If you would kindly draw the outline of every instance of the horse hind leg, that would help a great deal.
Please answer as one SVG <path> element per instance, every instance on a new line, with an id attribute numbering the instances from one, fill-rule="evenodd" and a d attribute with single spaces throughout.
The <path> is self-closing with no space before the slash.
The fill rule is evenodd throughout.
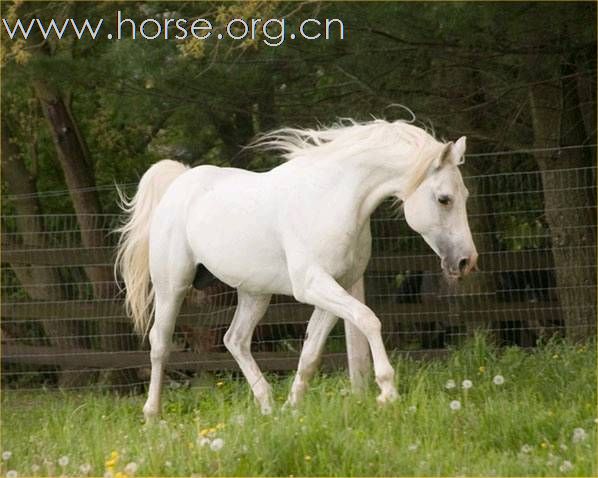
<path id="1" fill-rule="evenodd" d="M 297 371 L 287 400 L 284 407 L 296 407 L 302 399 L 307 389 L 309 382 L 314 375 L 321 358 L 326 339 L 337 321 L 337 318 L 332 314 L 322 309 L 315 308 L 309 321 L 306 333 L 306 338 L 301 353 Z"/>
<path id="2" fill-rule="evenodd" d="M 194 267 L 192 261 L 187 258 L 180 257 L 173 261 L 169 256 L 169 262 L 161 267 L 156 267 L 152 272 L 152 281 L 154 285 L 155 297 L 155 315 L 154 322 L 149 333 L 151 368 L 150 381 L 147 400 L 143 408 L 145 419 L 150 420 L 160 414 L 160 399 L 164 374 L 164 368 L 168 359 L 172 343 L 172 338 L 177 317 L 181 306 L 193 278 Z"/>
<path id="3" fill-rule="evenodd" d="M 253 295 L 239 290 L 237 308 L 230 326 L 224 337 L 224 344 L 235 359 L 247 380 L 261 409 L 262 414 L 270 414 L 272 410 L 272 399 L 271 388 L 264 377 L 251 353 L 251 341 L 254 330 L 257 324 L 262 318 L 270 302 L 271 295 Z"/>

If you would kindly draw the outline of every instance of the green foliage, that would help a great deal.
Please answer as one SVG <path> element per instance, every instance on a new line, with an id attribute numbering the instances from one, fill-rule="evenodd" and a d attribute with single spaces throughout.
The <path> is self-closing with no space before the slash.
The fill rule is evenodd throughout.
<path id="1" fill-rule="evenodd" d="M 344 373 L 317 376 L 303 404 L 295 413 L 277 408 L 272 416 L 262 417 L 252 400 L 246 383 L 226 376 L 212 381 L 204 379 L 199 388 L 166 388 L 163 421 L 145 427 L 141 419 L 142 396 L 116 396 L 104 392 L 27 394 L 22 392 L 6 392 L 3 397 L 3 450 L 12 451 L 12 457 L 3 464 L 4 470 L 13 469 L 27 476 L 33 464 L 41 465 L 40 476 L 49 473 L 44 460 L 53 463 L 52 474 L 79 475 L 79 466 L 88 462 L 92 467 L 91 475 L 102 476 L 110 463 L 112 451 L 117 453 L 110 470 L 121 473 L 129 461 L 139 464 L 138 476 L 188 476 L 195 473 L 205 476 L 443 476 L 467 474 L 482 476 L 594 476 L 596 469 L 595 458 L 596 402 L 595 347 L 591 344 L 580 346 L 554 341 L 529 353 L 513 347 L 499 352 L 480 335 L 453 353 L 447 361 L 436 360 L 424 363 L 402 358 L 395 363 L 401 400 L 382 409 L 376 405 L 374 385 L 362 398 L 348 393 L 350 386 Z M 274 397 L 280 405 L 290 386 L 290 378 L 274 379 Z M 225 440 L 223 448 L 217 452 L 199 444 L 202 438 Z M 573 440 L 575 428 L 584 428 L 585 439 Z M 60 456 L 69 456 L 69 464 L 63 468 L 56 463 Z M 462 409 L 453 412 L 448 405 L 459 399 Z M 464 379 L 472 380 L 473 386 L 465 391 L 460 385 Z M 497 374 L 505 377 L 502 386 L 494 383 Z M 456 388 L 444 388 L 448 380 L 455 380 Z"/>

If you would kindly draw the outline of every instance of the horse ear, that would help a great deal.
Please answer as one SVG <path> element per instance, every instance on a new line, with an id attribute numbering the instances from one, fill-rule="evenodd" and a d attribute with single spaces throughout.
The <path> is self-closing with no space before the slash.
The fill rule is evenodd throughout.
<path id="1" fill-rule="evenodd" d="M 465 153 L 466 147 L 466 138 L 467 137 L 463 136 L 458 139 L 454 145 L 453 150 L 453 156 L 455 164 L 461 164 L 463 161 L 463 157 Z"/>
<path id="2" fill-rule="evenodd" d="M 444 146 L 440 154 L 434 163 L 434 168 L 439 169 L 448 163 L 452 162 L 454 144 L 453 142 L 449 142 L 444 144 Z"/>
<path id="3" fill-rule="evenodd" d="M 466 137 L 462 135 L 455 143 L 451 142 L 446 143 L 443 148 L 441 153 L 435 163 L 435 168 L 440 168 L 445 165 L 448 164 L 458 165 L 463 163 L 463 158 L 466 148 Z"/>

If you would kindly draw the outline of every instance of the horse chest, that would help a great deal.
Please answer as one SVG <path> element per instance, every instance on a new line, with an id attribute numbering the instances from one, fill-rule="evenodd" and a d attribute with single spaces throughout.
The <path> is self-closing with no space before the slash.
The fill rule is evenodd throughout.
<path id="1" fill-rule="evenodd" d="M 371 236 L 369 222 L 360 229 L 353 232 L 348 231 L 342 235 L 331 236 L 329 240 L 320 242 L 320 248 L 318 256 L 323 267 L 330 275 L 348 286 L 357 280 L 362 275 L 366 268 L 371 254 Z"/>

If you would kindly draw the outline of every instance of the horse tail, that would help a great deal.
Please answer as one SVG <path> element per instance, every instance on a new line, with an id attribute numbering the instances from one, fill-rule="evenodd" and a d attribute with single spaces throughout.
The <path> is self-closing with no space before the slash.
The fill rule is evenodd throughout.
<path id="1" fill-rule="evenodd" d="M 120 200 L 120 206 L 127 216 L 125 223 L 115 231 L 120 234 L 118 242 L 115 264 L 115 278 L 119 272 L 124 282 L 126 291 L 125 304 L 127 315 L 133 319 L 135 331 L 142 336 L 146 335 L 154 307 L 154 292 L 150 281 L 149 252 L 150 226 L 153 214 L 161 199 L 170 185 L 175 179 L 186 171 L 188 167 L 178 162 L 170 160 L 162 160 L 151 166 L 142 177 L 139 183 L 137 191 L 132 199 L 127 198 L 123 192 L 117 188 Z"/>

